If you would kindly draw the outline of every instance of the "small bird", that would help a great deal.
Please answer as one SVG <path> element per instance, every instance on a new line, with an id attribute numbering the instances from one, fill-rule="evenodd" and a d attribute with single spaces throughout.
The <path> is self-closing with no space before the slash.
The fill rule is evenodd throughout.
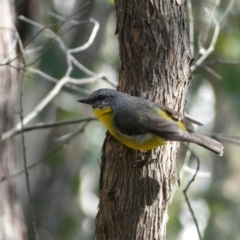
<path id="1" fill-rule="evenodd" d="M 188 122 L 199 125 L 203 125 L 202 124 L 167 107 L 159 103 L 155 103 L 145 99 L 137 97 L 135 97 L 125 93 L 110 89 L 99 89 L 94 92 L 86 99 L 81 99 L 77 101 L 79 102 L 93 106 L 93 113 L 106 127 L 111 134 L 118 140 L 125 145 L 130 148 L 141 150 L 148 150 L 157 148 L 159 146 L 165 145 L 169 141 L 177 141 L 195 143 L 219 155 L 223 155 L 223 147 L 221 143 L 207 136 L 187 128 L 185 123 Z"/>

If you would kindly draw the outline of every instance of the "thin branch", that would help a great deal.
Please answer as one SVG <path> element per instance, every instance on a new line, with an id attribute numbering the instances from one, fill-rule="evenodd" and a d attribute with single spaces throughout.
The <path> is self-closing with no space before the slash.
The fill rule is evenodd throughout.
<path id="1" fill-rule="evenodd" d="M 47 154 L 38 160 L 34 163 L 27 166 L 27 170 L 31 170 L 32 169 L 44 161 L 45 159 L 53 154 L 63 147 L 64 145 L 74 137 L 80 133 L 84 131 L 85 128 L 90 121 L 89 121 L 84 124 L 84 125 L 71 135 L 71 138 L 65 139 L 67 140 L 63 142 L 54 148 L 50 150 Z M 0 178 L 0 184 L 5 181 L 20 176 L 26 172 L 25 167 L 24 169 L 12 174 L 5 175 L 1 177 Z"/>
<path id="2" fill-rule="evenodd" d="M 53 12 L 49 11 L 47 14 L 61 21 L 66 21 L 67 19 L 69 24 L 70 22 L 72 25 L 76 25 L 76 26 L 80 24 L 85 23 L 88 21 L 86 20 L 80 21 L 80 22 L 73 19 L 69 19 L 60 15 L 57 14 Z"/>
<path id="3" fill-rule="evenodd" d="M 240 66 L 240 61 L 228 60 L 220 59 L 216 58 L 218 59 L 214 59 L 207 61 L 204 62 L 200 65 L 198 66 L 205 66 L 215 64 L 222 64 L 231 65 L 235 65 Z"/>
<path id="4" fill-rule="evenodd" d="M 68 33 L 74 28 L 79 26 L 80 25 L 85 24 L 90 21 L 88 20 L 77 21 L 73 19 L 68 19 L 68 23 L 72 24 L 73 26 L 70 27 L 66 30 L 61 32 L 59 35 L 62 36 Z M 49 15 L 57 19 L 62 21 L 66 21 L 66 19 L 67 18 L 63 17 L 62 16 L 52 12 L 48 12 L 48 16 Z M 82 16 L 84 13 L 83 11 Z"/>
<path id="5" fill-rule="evenodd" d="M 91 83 L 93 83 L 100 79 L 104 78 L 105 77 L 105 73 L 101 73 L 97 74 L 94 76 L 86 78 L 75 79 L 73 78 L 69 78 L 68 82 L 73 84 L 80 85 Z"/>
<path id="6" fill-rule="evenodd" d="M 56 143 L 57 142 L 65 142 L 69 140 L 70 139 L 71 139 L 77 135 L 83 130 L 79 129 L 81 130 L 78 129 L 78 130 L 71 132 L 60 137 L 54 139 Z"/>
<path id="7" fill-rule="evenodd" d="M 74 17 L 77 13 L 78 18 L 79 17 L 83 16 L 86 12 L 87 11 L 83 9 L 86 8 L 90 3 L 89 1 L 85 1 L 82 5 L 81 7 L 80 7 L 68 17 L 67 18 L 52 12 L 50 11 L 46 13 L 51 16 L 52 16 L 57 19 L 65 22 L 69 22 L 71 23 L 75 21 L 74 18 Z"/>
<path id="8" fill-rule="evenodd" d="M 184 172 L 186 172 L 192 175 L 194 175 L 196 172 L 196 170 L 191 168 L 191 167 L 188 166 L 188 164 L 192 155 L 193 152 L 192 151 L 188 149 L 185 156 L 184 161 L 184 162 L 180 171 L 180 179 L 184 178 L 183 177 Z M 206 178 L 211 176 L 211 173 L 209 172 L 204 172 L 198 171 L 198 177 L 201 177 Z"/>
<path id="9" fill-rule="evenodd" d="M 41 101 L 40 102 L 23 120 L 23 126 L 24 126 L 37 116 L 47 105 L 60 91 L 63 86 L 68 80 L 68 78 L 66 76 L 59 80 L 59 81 L 44 99 Z M 18 131 L 22 128 L 21 125 L 21 123 L 18 123 L 15 127 L 6 132 L 2 134 L 0 139 L 1 141 L 5 140 L 10 137 L 14 135 Z"/>
<path id="10" fill-rule="evenodd" d="M 186 187 L 183 189 L 183 193 L 187 204 L 190 212 L 192 216 L 194 223 L 196 227 L 199 238 L 199 240 L 202 240 L 202 238 L 198 223 L 193 210 L 191 206 L 190 202 L 187 195 L 187 192 L 190 187 L 190 185 L 194 182 L 200 168 L 200 163 L 199 159 L 195 154 L 195 156 L 197 160 L 197 167 L 195 173 L 188 183 Z"/>
<path id="11" fill-rule="evenodd" d="M 196 170 L 192 168 L 191 168 L 188 166 L 184 166 L 183 169 L 183 171 L 188 173 L 192 175 L 194 175 L 196 172 Z M 198 177 L 207 178 L 211 177 L 211 172 L 206 172 L 198 171 Z"/>
<path id="12" fill-rule="evenodd" d="M 23 132 L 26 132 L 35 130 L 51 128 L 57 127 L 64 126 L 72 124 L 75 124 L 87 121 L 91 121 L 98 120 L 94 117 L 85 117 L 87 118 L 83 118 L 75 120 L 68 120 L 55 122 L 49 123 L 39 123 L 31 126 L 25 127 L 22 129 L 18 130 L 15 134 L 10 137 L 12 137 L 19 134 Z"/>
<path id="13" fill-rule="evenodd" d="M 35 38 L 41 34 L 44 30 L 49 28 L 49 25 L 48 27 L 44 26 L 43 27 L 43 28 L 38 31 L 24 46 L 23 48 L 25 49 Z M 10 63 L 19 58 L 18 53 L 16 56 L 12 58 L 7 62 L 4 64 L 0 64 L 0 66 L 2 65 L 6 65 L 10 66 Z M 31 63 L 28 65 L 32 65 L 33 64 L 42 57 L 43 54 L 48 50 L 51 45 L 50 43 L 49 45 L 40 56 Z M 27 64 L 25 63 L 24 67 L 26 68 Z M 54 26 L 57 24 L 52 24 L 54 25 L 50 25 L 50 26 Z M 19 71 L 22 68 L 18 68 Z M 12 28 L 11 31 L 13 31 Z M 14 34 L 16 32 L 15 30 Z"/>
<path id="14" fill-rule="evenodd" d="M 58 79 L 51 76 L 38 69 L 33 68 L 29 67 L 28 70 L 28 71 L 38 75 L 42 77 L 51 82 L 56 83 L 59 81 Z"/>
<path id="15" fill-rule="evenodd" d="M 232 8 L 233 4 L 234 4 L 235 0 L 230 0 L 228 5 L 224 13 L 219 21 L 219 23 L 220 25 L 227 16 Z"/>
<path id="16" fill-rule="evenodd" d="M 184 168 L 186 165 L 187 167 L 192 154 L 192 152 L 188 149 L 186 152 L 186 153 L 182 167 L 180 171 L 180 175 L 179 173 L 180 176 L 179 176 L 181 180 L 183 177 L 184 172 Z"/>
<path id="17" fill-rule="evenodd" d="M 30 183 L 28 170 L 27 167 L 26 147 L 25 142 L 24 132 L 22 132 L 21 135 L 22 146 L 23 154 L 23 162 L 24 166 L 26 183 L 28 199 L 29 200 L 30 210 L 32 221 L 33 228 L 34 232 L 35 240 L 39 240 L 37 229 L 36 218 L 32 200 Z M 23 73 L 20 80 L 20 126 L 22 130 L 24 128 L 23 121 L 23 105 L 24 83 L 24 73 Z M 17 37 L 19 45 L 19 48 L 22 55 L 24 64 L 26 63 L 24 52 L 24 48 L 23 47 L 20 38 L 19 34 Z M 17 31 L 16 32 L 18 35 Z"/>
<path id="18" fill-rule="evenodd" d="M 197 60 L 195 64 L 191 66 L 191 71 L 194 71 L 196 68 L 198 66 L 203 63 L 203 62 L 213 51 L 215 47 L 216 41 L 217 41 L 220 29 L 220 28 L 219 24 L 214 16 L 213 15 L 212 19 L 215 25 L 215 30 L 213 35 L 212 40 L 209 47 L 207 48 L 209 49 L 204 50 L 204 52 L 201 57 Z M 211 15 L 211 14 L 208 9 L 205 9 L 208 14 Z"/>
<path id="19" fill-rule="evenodd" d="M 28 71 L 38 75 L 47 80 L 54 83 L 57 83 L 59 80 L 49 75 L 38 69 L 33 68 L 29 67 L 27 69 Z M 75 85 L 74 85 L 71 83 L 67 83 L 63 86 L 67 88 L 78 92 L 81 93 L 88 95 L 91 93 L 86 89 L 80 88 Z M 27 77 L 31 77 L 33 76 L 29 76 Z"/>
<path id="20" fill-rule="evenodd" d="M 71 49 L 67 49 L 67 48 L 60 37 L 50 29 L 46 28 L 45 30 L 47 34 L 48 37 L 56 40 L 57 42 L 58 40 L 59 45 L 62 50 L 66 55 L 68 66 L 70 65 L 70 62 L 74 63 L 78 68 L 87 74 L 91 76 L 93 76 L 97 74 L 93 72 L 88 69 L 78 62 L 75 57 L 71 55 Z M 21 16 L 18 18 L 38 28 L 43 29 L 45 26 L 42 25 L 29 19 L 24 17 L 25 16 Z M 94 34 L 91 34 L 91 36 L 87 43 L 75 49 L 80 49 L 87 44 L 88 46 L 89 47 L 92 43 L 94 39 L 92 38 L 95 37 L 96 37 L 96 32 L 97 34 L 96 28 L 93 28 Z M 92 21 L 97 22 L 96 20 L 92 19 Z M 95 23 L 96 25 L 99 23 Z M 75 50 L 74 52 L 76 52 Z"/>
<path id="21" fill-rule="evenodd" d="M 96 37 L 100 25 L 99 22 L 92 18 L 91 18 L 88 20 L 94 24 L 94 26 L 92 32 L 88 40 L 85 44 L 81 46 L 76 48 L 70 49 L 68 51 L 70 54 L 79 52 L 84 50 L 88 48 L 89 48 L 90 44 L 91 46 L 93 42 Z"/>
<path id="22" fill-rule="evenodd" d="M 90 76 L 94 76 L 96 73 L 93 72 L 81 64 L 74 56 L 70 55 L 71 59 L 71 60 L 77 68 L 78 68 L 85 73 Z"/>
<path id="23" fill-rule="evenodd" d="M 81 85 L 86 84 L 93 83 L 100 79 L 102 79 L 109 83 L 111 85 L 115 88 L 117 87 L 117 83 L 107 78 L 106 74 L 104 72 L 97 74 L 94 75 L 94 76 L 86 78 L 75 79 L 70 77 L 68 82 L 76 85 Z"/>
<path id="24" fill-rule="evenodd" d="M 215 0 L 215 3 L 213 8 L 211 12 L 209 11 L 211 10 L 207 10 L 210 12 L 208 12 L 209 18 L 207 22 L 207 24 L 205 28 L 200 35 L 201 36 L 201 40 L 199 45 L 201 50 L 202 49 L 206 48 L 204 46 L 206 43 L 209 33 L 211 25 L 211 22 L 213 18 L 217 8 L 219 5 L 221 0 L 219 1 L 220 0 Z M 206 11 L 207 8 L 203 9 Z"/>
<path id="25" fill-rule="evenodd" d="M 211 74 L 216 78 L 219 80 L 222 80 L 222 76 L 218 74 L 218 73 L 209 67 L 205 66 L 204 69 Z"/>
<path id="26" fill-rule="evenodd" d="M 39 46 L 34 48 L 29 49 L 25 49 L 25 54 L 28 55 L 35 53 L 44 49 L 44 47 L 43 46 Z"/>
<path id="27" fill-rule="evenodd" d="M 87 69 L 80 64 L 70 53 L 70 52 L 60 37 L 51 30 L 42 25 L 23 16 L 21 16 L 18 18 L 36 27 L 41 29 L 45 29 L 45 31 L 48 35 L 49 37 L 54 39 L 58 42 L 59 46 L 65 54 L 67 62 L 67 69 L 64 76 L 60 79 L 52 89 L 42 100 L 23 120 L 23 126 L 24 126 L 37 116 L 53 99 L 57 96 L 64 85 L 69 84 L 70 76 L 71 73 L 73 68 L 74 63 L 77 67 L 85 69 L 84 70 L 84 71 L 90 73 L 88 74 L 94 78 L 92 79 L 88 79 L 85 83 L 93 81 L 93 80 L 96 81 L 96 74 Z M 15 127 L 6 132 L 1 135 L 0 140 L 1 141 L 5 140 L 10 137 L 16 134 L 21 128 L 21 123 L 18 123 Z M 57 80 L 48 76 L 48 79 L 52 79 L 50 80 L 55 81 Z M 90 42 L 88 40 L 88 46 L 90 46 L 91 41 L 92 41 L 92 37 Z M 95 33 L 91 36 L 96 36 L 96 30 L 95 28 Z M 26 69 L 26 65 L 25 63 L 23 69 Z M 103 72 L 101 74 L 105 76 Z M 46 77 L 46 75 L 43 76 Z"/>
<path id="28" fill-rule="evenodd" d="M 106 74 L 104 72 L 100 73 L 97 74 L 88 69 L 84 66 L 72 55 L 70 55 L 71 60 L 76 67 L 88 75 L 92 77 L 94 77 L 94 76 L 102 74 L 104 77 L 102 78 L 116 88 L 117 84 L 116 82 L 112 81 L 111 80 L 107 78 Z"/>
<path id="29" fill-rule="evenodd" d="M 84 15 L 85 13 L 86 15 L 86 10 L 83 10 L 84 7 L 90 3 L 88 2 L 86 2 L 82 7 L 76 10 L 77 11 L 73 13 L 73 14 L 68 17 L 64 17 L 55 13 L 50 11 L 46 13 L 48 14 L 48 15 L 53 17 L 62 22 L 66 22 L 71 24 L 77 26 L 79 25 L 87 22 L 87 20 L 79 21 L 74 20 L 74 15 L 75 17 L 76 13 L 78 18 Z"/>
<path id="30" fill-rule="evenodd" d="M 208 9 L 205 9 L 205 10 L 208 14 L 210 18 L 208 19 L 211 20 L 213 20 L 215 27 L 214 35 L 213 35 L 211 43 L 207 50 L 204 47 L 204 45 L 207 39 L 210 27 L 210 22 L 209 20 L 206 29 L 200 34 L 198 39 L 200 48 L 199 53 L 203 55 L 197 60 L 197 61 L 191 68 L 192 72 L 193 71 L 195 70 L 197 66 L 199 66 L 203 65 L 204 60 L 208 57 L 213 50 L 214 50 L 215 46 L 219 33 L 220 29 L 220 25 L 227 16 L 232 8 L 233 4 L 234 4 L 235 0 L 230 0 L 226 9 L 219 21 L 216 20 L 214 16 L 215 12 L 217 8 L 220 3 L 220 1 L 216 0 L 215 3 L 215 5 L 211 13 Z M 215 75 L 217 78 L 221 78 L 219 76 L 210 69 L 208 69 L 210 73 Z M 236 63 L 233 61 L 226 61 L 226 64 L 234 64 L 238 65 L 238 63 Z M 219 63 L 224 63 L 224 59 L 223 61 L 219 61 Z"/>
<path id="31" fill-rule="evenodd" d="M 30 24 L 35 27 L 40 28 L 40 31 L 44 31 L 45 33 L 55 37 L 52 37 L 52 41 L 49 45 L 44 51 L 44 53 L 45 53 L 55 40 L 59 43 L 59 46 L 66 55 L 67 57 L 67 48 L 58 34 L 63 26 L 66 22 L 68 20 L 62 21 L 58 29 L 57 33 L 55 33 L 49 28 L 39 23 L 32 20 L 21 15 L 21 16 L 17 17 L 21 20 L 29 24 Z M 41 58 L 42 54 L 36 58 L 34 61 L 27 65 L 32 65 Z M 68 57 L 67 59 L 68 64 L 69 66 Z"/>
<path id="32" fill-rule="evenodd" d="M 36 22 L 21 15 L 21 16 L 17 17 L 21 20 L 27 22 L 27 23 L 32 25 L 40 29 L 35 36 L 31 39 L 30 40 L 25 46 L 26 47 L 29 43 L 33 41 L 33 39 L 37 37 L 41 32 L 45 32 L 51 34 L 55 36 L 55 38 L 52 38 L 52 40 L 48 46 L 44 49 L 43 53 L 38 56 L 37 58 L 27 65 L 28 66 L 30 66 L 37 62 L 46 52 L 52 45 L 54 43 L 55 39 L 56 41 L 60 39 L 59 35 L 57 34 L 59 33 L 61 29 L 68 20 L 67 18 L 65 21 L 61 22 L 58 28 L 57 33 L 54 33 L 49 27 L 49 26 L 47 27 Z M 59 24 L 52 24 L 54 25 L 50 25 L 50 26 L 54 26 Z M 61 43 L 59 44 L 60 48 L 62 47 Z M 59 39 L 56 39 L 57 38 Z"/>

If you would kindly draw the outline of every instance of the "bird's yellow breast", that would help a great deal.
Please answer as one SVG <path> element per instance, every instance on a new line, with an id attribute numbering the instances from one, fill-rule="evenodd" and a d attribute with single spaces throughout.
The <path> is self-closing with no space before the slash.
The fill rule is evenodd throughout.
<path id="1" fill-rule="evenodd" d="M 114 125 L 113 118 L 113 113 L 111 109 L 112 108 L 105 108 L 101 109 L 96 107 L 93 111 L 94 115 L 103 123 L 108 130 L 114 137 L 125 145 L 131 148 L 135 149 L 144 150 L 148 150 L 156 148 L 159 146 L 167 144 L 166 143 L 166 141 L 158 136 L 150 133 L 141 135 L 133 136 L 129 136 L 125 135 L 118 131 Z"/>
<path id="2" fill-rule="evenodd" d="M 106 107 L 108 108 L 95 108 L 93 111 L 94 115 L 103 123 L 110 132 L 112 132 L 113 124 L 112 126 L 113 122 L 112 121 L 113 115 L 112 111 L 110 107 Z"/>

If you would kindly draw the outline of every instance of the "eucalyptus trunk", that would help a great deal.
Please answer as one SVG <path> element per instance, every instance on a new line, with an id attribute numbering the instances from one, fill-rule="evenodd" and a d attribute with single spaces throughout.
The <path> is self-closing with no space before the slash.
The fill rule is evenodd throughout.
<path id="1" fill-rule="evenodd" d="M 143 97 L 152 101 L 160 102 L 178 111 L 183 114 L 187 91 L 191 81 L 190 64 L 192 59 L 189 45 L 186 1 L 164 0 L 115 0 L 117 23 L 116 33 L 119 41 L 120 55 L 119 80 L 119 90 L 135 96 Z M 112 240 L 119 239 L 149 239 L 166 239 L 166 226 L 168 219 L 168 207 L 171 201 L 177 178 L 176 168 L 179 149 L 179 143 L 174 142 L 152 151 L 137 151 L 129 149 L 107 134 L 102 151 L 100 184 L 99 189 L 100 204 L 96 222 L 95 239 L 107 239 Z M 155 159 L 141 168 L 135 166 L 136 161 L 145 159 Z"/>

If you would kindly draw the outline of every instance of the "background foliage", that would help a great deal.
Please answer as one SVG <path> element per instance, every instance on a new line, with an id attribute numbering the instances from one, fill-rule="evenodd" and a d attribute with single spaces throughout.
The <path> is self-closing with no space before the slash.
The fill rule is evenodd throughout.
<path id="1" fill-rule="evenodd" d="M 73 124 L 25 132 L 27 160 L 29 165 L 43 159 L 40 164 L 30 170 L 31 191 L 40 239 L 92 239 L 95 227 L 94 220 L 97 212 L 98 200 L 99 161 L 105 133 L 104 127 L 98 121 L 90 121 L 82 132 L 65 141 L 86 123 Z M 209 46 L 214 47 L 214 51 L 193 70 L 193 78 L 186 105 L 187 112 L 194 118 L 205 124 L 199 131 L 229 135 L 240 136 L 239 122 L 240 112 L 240 61 L 240 30 L 240 1 L 193 1 L 189 11 L 194 18 L 188 22 L 194 26 L 191 30 L 194 36 L 193 51 L 196 64 Z M 41 122 L 47 123 L 57 121 L 77 119 L 91 115 L 91 109 L 76 102 L 80 98 L 84 98 L 89 93 L 101 87 L 112 87 L 117 81 L 118 55 L 118 45 L 115 33 L 115 13 L 112 1 L 78 1 L 47 0 L 43 1 L 16 1 L 17 16 L 22 15 L 48 27 L 60 37 L 69 49 L 84 45 L 91 35 L 94 25 L 89 19 L 93 18 L 100 23 L 100 28 L 92 44 L 83 51 L 73 54 L 76 59 L 91 72 L 84 71 L 74 65 L 71 77 L 82 80 L 91 77 L 91 73 L 102 74 L 94 80 L 90 79 L 84 84 L 62 88 L 59 94 L 40 113 L 29 125 Z M 200 159 L 200 170 L 188 193 L 191 204 L 204 239 L 216 239 L 220 240 L 240 238 L 240 193 L 239 189 L 240 175 L 240 151 L 237 145 L 225 143 L 225 153 L 222 158 L 196 146 L 189 146 Z M 18 19 L 17 27 L 23 43 L 28 51 L 27 60 L 33 69 L 38 69 L 56 79 L 62 78 L 68 66 L 66 57 L 56 39 L 33 25 Z M 188 152 L 185 144 L 183 145 L 179 161 L 180 188 L 176 186 L 176 191 L 169 214 L 168 233 L 167 239 L 198 239 L 196 228 L 186 204 L 182 191 L 194 173 L 197 162 L 196 157 Z M 23 97 L 24 115 L 28 114 L 56 84 L 28 68 L 24 76 L 24 93 Z M 18 185 L 18 197 L 24 206 L 24 211 L 30 236 L 29 239 L 33 239 L 33 234 L 24 176 L 20 175 L 14 178 Z M 20 137 L 16 135 L 17 149 L 17 161 L 19 169 L 23 169 L 22 152 Z M 214 33 L 219 24 L 220 31 L 215 43 L 211 45 Z M 19 113 L 19 105 L 13 110 Z M 16 113 L 16 124 L 20 118 Z M 62 17 L 61 19 L 52 13 Z"/>

